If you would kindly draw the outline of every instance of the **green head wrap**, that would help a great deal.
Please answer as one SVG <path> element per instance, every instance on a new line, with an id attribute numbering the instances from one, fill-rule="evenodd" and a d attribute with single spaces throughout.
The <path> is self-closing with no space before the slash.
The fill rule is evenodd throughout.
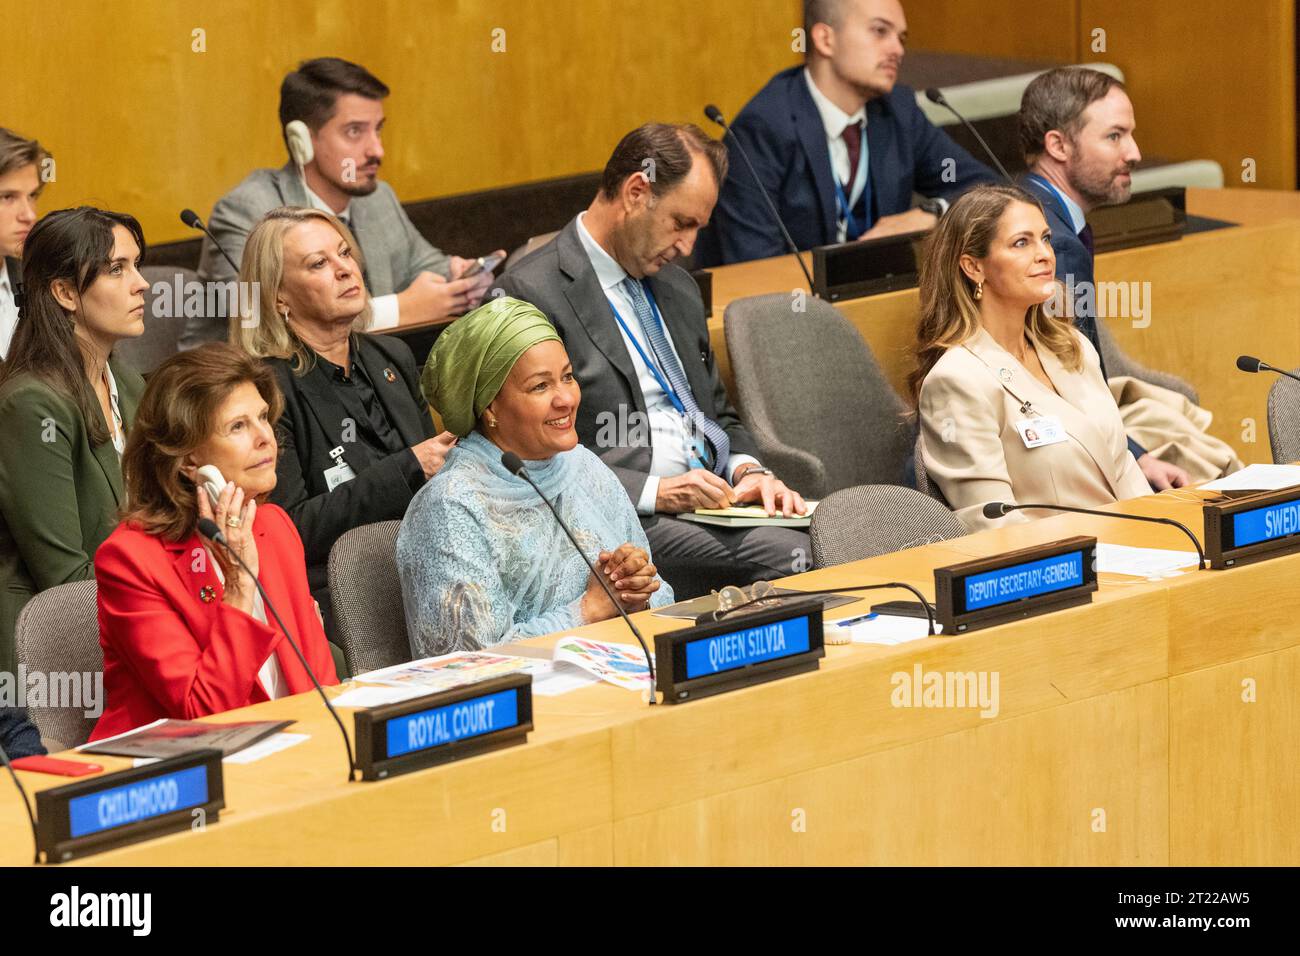
<path id="1" fill-rule="evenodd" d="M 439 335 L 426 361 L 421 378 L 422 394 L 441 417 L 445 428 L 461 438 L 468 435 L 487 406 L 496 397 L 514 365 L 530 347 L 544 341 L 562 341 L 546 316 L 533 305 L 511 297 L 497 297 L 459 318 Z"/>

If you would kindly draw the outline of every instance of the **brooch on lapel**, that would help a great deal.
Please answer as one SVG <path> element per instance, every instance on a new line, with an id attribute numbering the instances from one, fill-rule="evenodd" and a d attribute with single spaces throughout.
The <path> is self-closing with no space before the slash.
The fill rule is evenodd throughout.
<path id="1" fill-rule="evenodd" d="M 1008 368 L 1000 368 L 998 371 L 999 378 L 1004 382 L 1009 382 L 1012 380 L 1013 374 Z"/>
<path id="2" fill-rule="evenodd" d="M 211 585 L 203 585 L 199 591 L 199 598 L 205 603 L 210 603 L 215 600 L 216 594 L 215 587 Z"/>
<path id="3" fill-rule="evenodd" d="M 394 372 L 389 368 L 385 368 L 383 372 L 385 378 L 389 383 L 393 383 L 397 381 L 397 378 Z"/>

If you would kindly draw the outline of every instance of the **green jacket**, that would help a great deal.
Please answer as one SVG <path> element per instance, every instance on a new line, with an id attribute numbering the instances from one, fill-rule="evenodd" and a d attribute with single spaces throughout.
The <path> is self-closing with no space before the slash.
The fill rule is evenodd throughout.
<path id="1" fill-rule="evenodd" d="M 93 578 L 93 554 L 118 524 L 118 511 L 124 496 L 120 461 L 111 440 L 92 450 L 85 423 L 74 404 L 34 377 L 25 375 L 9 380 L 0 390 L 0 672 L 16 671 L 15 628 L 21 609 L 35 593 L 68 582 Z M 115 359 L 109 361 L 118 390 L 119 407 L 127 429 L 132 424 L 145 385 L 142 377 Z"/>

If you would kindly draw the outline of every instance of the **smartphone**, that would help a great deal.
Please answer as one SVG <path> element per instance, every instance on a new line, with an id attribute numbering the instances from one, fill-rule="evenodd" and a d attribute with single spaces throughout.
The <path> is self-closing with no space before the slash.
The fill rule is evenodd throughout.
<path id="1" fill-rule="evenodd" d="M 204 465 L 199 468 L 197 472 L 198 481 L 206 491 L 209 497 L 210 503 L 215 510 L 219 497 L 227 482 L 217 467 L 213 465 Z"/>
<path id="2" fill-rule="evenodd" d="M 927 615 L 925 608 L 919 601 L 899 601 L 887 602 L 871 606 L 871 612 L 876 614 L 925 619 Z M 930 606 L 931 614 L 935 612 L 934 605 Z"/>
<path id="3" fill-rule="evenodd" d="M 29 756 L 12 760 L 12 765 L 15 769 L 61 776 L 76 777 L 94 774 L 102 771 L 103 767 L 99 764 L 63 760 L 46 756 Z"/>
<path id="4" fill-rule="evenodd" d="M 458 278 L 467 278 L 475 276 L 484 271 L 492 271 L 503 261 L 504 256 L 496 254 L 480 257 L 472 261 L 466 269 Z"/>

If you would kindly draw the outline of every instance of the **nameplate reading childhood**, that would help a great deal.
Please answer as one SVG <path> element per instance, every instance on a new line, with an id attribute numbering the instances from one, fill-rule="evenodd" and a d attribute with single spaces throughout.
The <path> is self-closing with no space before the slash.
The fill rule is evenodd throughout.
<path id="1" fill-rule="evenodd" d="M 364 780 L 374 780 L 523 742 L 532 726 L 531 675 L 513 674 L 459 687 L 399 703 L 357 712 L 354 717 L 358 764 Z"/>
<path id="2" fill-rule="evenodd" d="M 935 570 L 937 620 L 943 625 L 945 634 L 959 633 L 1040 614 L 1091 601 L 1091 593 L 1097 589 L 1095 565 L 1096 538 L 1080 536 Z"/>
<path id="3" fill-rule="evenodd" d="M 1222 569 L 1253 562 L 1300 550 L 1300 485 L 1285 489 L 1237 498 L 1227 502 L 1208 503 L 1203 507 L 1206 553 L 1212 568 Z"/>
<path id="4" fill-rule="evenodd" d="M 668 703 L 676 703 L 814 669 L 824 655 L 821 601 L 811 601 L 745 614 L 737 614 L 723 620 L 656 636 L 657 685 Z"/>
<path id="5" fill-rule="evenodd" d="M 217 749 L 202 749 L 144 766 L 37 792 L 38 848 L 49 862 L 60 862 L 186 828 L 202 828 L 217 821 L 224 802 L 221 754 Z"/>

